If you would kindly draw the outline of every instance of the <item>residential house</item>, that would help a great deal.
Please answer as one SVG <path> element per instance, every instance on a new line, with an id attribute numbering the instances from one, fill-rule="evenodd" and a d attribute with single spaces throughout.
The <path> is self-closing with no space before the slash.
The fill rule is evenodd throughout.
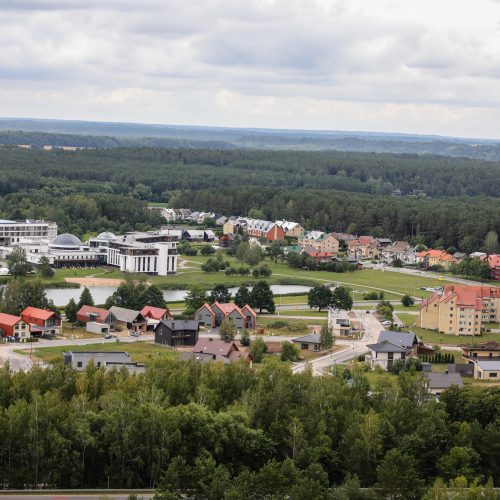
<path id="1" fill-rule="evenodd" d="M 21 342 L 26 342 L 30 337 L 30 327 L 29 323 L 25 322 L 21 317 L 3 313 L 0 313 L 0 334 L 2 338 L 9 337 L 13 338 Z"/>
<path id="2" fill-rule="evenodd" d="M 292 343 L 298 344 L 301 350 L 316 351 L 321 351 L 321 341 L 319 333 L 312 333 L 307 335 L 292 339 Z"/>
<path id="3" fill-rule="evenodd" d="M 285 235 L 288 237 L 298 238 L 304 235 L 305 229 L 299 223 L 283 220 L 278 220 L 274 223 L 285 231 Z"/>
<path id="4" fill-rule="evenodd" d="M 182 239 L 185 240 L 189 242 L 203 242 L 205 238 L 205 230 L 185 229 L 182 234 Z"/>
<path id="5" fill-rule="evenodd" d="M 379 366 L 386 371 L 396 361 L 400 360 L 406 362 L 407 358 L 412 354 L 412 348 L 401 345 L 396 345 L 386 340 L 375 344 L 368 344 L 369 354 L 365 356 L 365 360 L 373 370 L 377 366 Z"/>
<path id="6" fill-rule="evenodd" d="M 63 353 L 63 357 L 64 363 L 72 366 L 72 368 L 78 371 L 84 371 L 89 364 L 93 363 L 97 368 L 101 368 L 105 370 L 126 368 L 130 373 L 143 373 L 145 369 L 144 365 L 136 362 L 132 362 L 130 355 L 124 351 L 109 352 L 89 351 L 79 352 L 69 351 Z"/>
<path id="7" fill-rule="evenodd" d="M 361 236 L 354 240 L 350 240 L 347 242 L 348 248 L 350 253 L 354 254 L 357 258 L 361 258 L 368 259 L 377 258 L 380 254 L 380 245 L 376 239 L 371 236 Z"/>
<path id="8" fill-rule="evenodd" d="M 346 243 L 349 241 L 357 239 L 357 236 L 353 234 L 349 233 L 333 232 L 332 235 L 340 241 L 344 241 Z"/>
<path id="9" fill-rule="evenodd" d="M 238 220 L 233 218 L 229 218 L 224 224 L 222 230 L 223 234 L 234 234 L 239 233 L 239 230 L 241 226 L 241 224 Z"/>
<path id="10" fill-rule="evenodd" d="M 458 260 L 452 255 L 443 250 L 427 249 L 429 250 L 422 251 L 417 254 L 417 262 L 424 264 L 427 268 L 435 266 L 440 266 L 447 270 L 451 268 L 451 266 L 457 264 Z"/>
<path id="11" fill-rule="evenodd" d="M 316 241 L 320 238 L 325 235 L 325 233 L 320 231 L 310 231 L 306 233 L 305 232 L 304 236 L 298 239 L 298 244 L 302 247 L 308 246 L 312 246 L 315 247 L 316 243 Z"/>
<path id="12" fill-rule="evenodd" d="M 319 263 L 331 262 L 332 258 L 335 254 L 331 252 L 321 252 L 318 248 L 308 245 L 301 249 L 300 253 L 305 254 Z"/>
<path id="13" fill-rule="evenodd" d="M 168 309 L 150 306 L 146 304 L 140 312 L 146 321 L 146 331 L 153 331 L 162 320 L 174 319 L 168 310 Z"/>
<path id="14" fill-rule="evenodd" d="M 403 263 L 405 254 L 411 247 L 408 242 L 404 241 L 397 241 L 392 244 L 381 249 L 380 256 L 381 260 L 387 263 L 391 263 L 397 260 L 401 260 Z"/>
<path id="15" fill-rule="evenodd" d="M 383 249 L 388 247 L 392 245 L 392 240 L 389 238 L 376 238 L 376 240 L 378 243 L 381 249 Z"/>
<path id="16" fill-rule="evenodd" d="M 110 310 L 116 318 L 116 329 L 125 329 L 131 332 L 145 332 L 147 328 L 147 321 L 142 314 L 138 311 L 128 309 L 116 306 L 112 306 Z"/>
<path id="17" fill-rule="evenodd" d="M 229 248 L 233 246 L 235 239 L 235 235 L 233 234 L 223 234 L 223 235 L 219 237 L 219 246 L 222 248 Z"/>
<path id="18" fill-rule="evenodd" d="M 433 395 L 438 396 L 445 390 L 453 386 L 463 387 L 463 382 L 460 373 L 455 372 L 453 373 L 426 373 L 425 376 L 427 380 L 427 385 L 429 392 Z"/>
<path id="19" fill-rule="evenodd" d="M 340 244 L 338 239 L 332 234 L 327 234 L 320 232 L 309 232 L 304 237 L 299 239 L 299 245 L 304 248 L 307 247 L 311 247 L 316 248 L 318 252 L 323 253 L 331 253 L 332 256 L 338 253 Z"/>
<path id="20" fill-rule="evenodd" d="M 435 293 L 421 302 L 419 319 L 417 325 L 422 328 L 439 331 L 447 334 L 477 336 L 481 334 L 481 327 L 483 323 L 500 321 L 500 288 L 496 287 L 484 286 L 445 285 L 443 293 Z"/>
<path id="21" fill-rule="evenodd" d="M 491 269 L 492 277 L 495 280 L 500 280 L 500 254 L 492 254 L 487 257 L 486 260 Z"/>
<path id="22" fill-rule="evenodd" d="M 199 326 L 199 321 L 187 320 L 161 320 L 155 328 L 155 343 L 172 346 L 194 345 L 198 342 Z"/>
<path id="23" fill-rule="evenodd" d="M 328 325 L 332 330 L 334 336 L 351 336 L 353 328 L 351 318 L 346 310 L 330 308 L 328 311 Z"/>
<path id="24" fill-rule="evenodd" d="M 474 362 L 474 378 L 482 380 L 486 380 L 497 381 L 500 379 L 500 360 L 486 359 L 479 359 Z"/>
<path id="25" fill-rule="evenodd" d="M 216 215 L 215 220 L 215 224 L 218 226 L 222 226 L 226 223 L 228 219 L 226 216 L 220 215 Z"/>
<path id="26" fill-rule="evenodd" d="M 476 344 L 464 344 L 460 346 L 462 350 L 462 357 L 470 363 L 474 362 L 475 360 L 482 359 L 486 360 L 491 359 L 495 359 L 500 360 L 500 343 L 494 341 L 485 342 Z"/>
<path id="27" fill-rule="evenodd" d="M 247 328 L 254 329 L 256 325 L 256 319 L 257 317 L 255 312 L 247 303 L 243 308 L 239 308 L 235 303 L 220 303 L 216 302 L 210 306 L 207 302 L 196 312 L 194 318 L 206 326 L 209 326 L 213 328 L 217 327 L 227 318 L 233 321 L 236 328 L 241 329 Z"/>
<path id="28" fill-rule="evenodd" d="M 206 229 L 208 230 L 204 230 L 204 234 L 203 239 L 204 242 L 214 242 L 216 238 L 216 236 L 213 230 L 212 230 Z"/>
<path id="29" fill-rule="evenodd" d="M 245 233 L 252 237 L 259 238 L 264 238 L 269 241 L 283 240 L 285 236 L 285 231 L 279 226 L 274 223 L 274 222 L 256 219 L 245 218 L 241 220 L 244 222 L 243 229 Z"/>
<path id="30" fill-rule="evenodd" d="M 282 249 L 285 256 L 285 257 L 290 254 L 298 254 L 301 252 L 302 248 L 301 246 L 297 245 L 289 245 L 287 246 L 283 246 Z"/>
<path id="31" fill-rule="evenodd" d="M 180 355 L 179 359 L 184 361 L 191 360 L 191 359 L 200 362 L 221 362 L 225 364 L 242 361 L 242 360 L 252 365 L 253 359 L 249 352 L 242 352 L 234 342 L 225 342 L 225 341 L 213 338 L 200 338 L 198 340 L 193 348 L 192 352 L 185 352 Z"/>
<path id="32" fill-rule="evenodd" d="M 450 373 L 458 373 L 463 377 L 473 377 L 474 375 L 474 364 L 472 363 L 454 363 L 452 364 L 448 364 L 447 367 L 447 372 Z"/>
<path id="33" fill-rule="evenodd" d="M 394 345 L 406 348 L 411 350 L 411 353 L 415 355 L 419 353 L 419 341 L 416 335 L 412 332 L 381 331 L 379 335 L 378 342 L 388 342 Z"/>
<path id="34" fill-rule="evenodd" d="M 76 317 L 77 321 L 85 324 L 87 332 L 98 333 L 106 334 L 112 331 L 114 331 L 117 320 L 113 313 L 108 310 L 92 306 L 84 305 L 77 313 Z"/>
<path id="35" fill-rule="evenodd" d="M 21 317 L 24 322 L 30 326 L 31 334 L 36 336 L 45 335 L 60 335 L 62 330 L 61 321 L 61 317 L 56 313 L 54 311 L 36 308 L 29 306 L 21 312 Z"/>
<path id="36" fill-rule="evenodd" d="M 155 307 L 149 305 L 145 305 L 139 313 L 146 319 L 150 319 L 159 321 L 163 320 L 172 319 L 172 315 L 170 314 L 169 310 L 165 308 Z"/>

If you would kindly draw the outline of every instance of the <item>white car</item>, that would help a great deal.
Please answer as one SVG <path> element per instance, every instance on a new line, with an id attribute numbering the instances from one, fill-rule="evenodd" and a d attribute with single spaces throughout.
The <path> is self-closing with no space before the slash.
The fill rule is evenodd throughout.
<path id="1" fill-rule="evenodd" d="M 383 321 L 380 323 L 384 326 L 389 326 L 393 323 L 391 321 L 387 320 Z"/>

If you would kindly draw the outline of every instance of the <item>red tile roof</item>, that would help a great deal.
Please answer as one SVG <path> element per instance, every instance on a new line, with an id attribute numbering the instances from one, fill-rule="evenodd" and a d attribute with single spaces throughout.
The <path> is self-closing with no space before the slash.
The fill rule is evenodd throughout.
<path id="1" fill-rule="evenodd" d="M 24 310 L 21 313 L 22 316 L 29 316 L 29 317 L 45 321 L 52 317 L 52 316 L 57 314 L 50 310 L 41 309 L 29 306 Z"/>
<path id="2" fill-rule="evenodd" d="M 226 342 L 222 340 L 213 338 L 199 338 L 196 344 L 193 348 L 193 352 L 203 352 L 203 353 L 220 355 L 228 357 L 232 351 L 239 351 L 237 345 L 233 342 Z"/>
<path id="3" fill-rule="evenodd" d="M 77 316 L 88 317 L 92 314 L 96 315 L 99 319 L 104 320 L 110 313 L 111 312 L 105 309 L 87 305 L 85 305 L 81 307 L 81 309 L 77 312 Z"/>
<path id="4" fill-rule="evenodd" d="M 20 320 L 21 322 L 21 317 L 3 313 L 0 313 L 0 325 L 15 326 Z"/>
<path id="5" fill-rule="evenodd" d="M 171 316 L 168 310 L 169 309 L 166 309 L 147 305 L 143 307 L 143 309 L 139 312 L 145 317 L 147 317 L 155 320 L 159 320 L 163 318 L 166 313 L 168 315 L 166 316 Z"/>

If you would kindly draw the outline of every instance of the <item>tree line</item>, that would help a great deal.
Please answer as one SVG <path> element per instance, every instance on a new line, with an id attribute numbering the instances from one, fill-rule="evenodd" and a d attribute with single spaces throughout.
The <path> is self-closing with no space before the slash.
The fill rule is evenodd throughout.
<path id="1" fill-rule="evenodd" d="M 127 370 L 106 372 L 91 365 L 81 375 L 61 363 L 47 369 L 35 368 L 27 373 L 11 373 L 7 367 L 0 369 L 0 485 L 4 488 L 158 488 L 158 498 L 259 499 L 284 498 L 298 499 L 421 498 L 430 487 L 436 499 L 435 491 L 446 491 L 445 483 L 459 486 L 485 484 L 489 477 L 497 486 L 500 480 L 499 446 L 500 440 L 500 389 L 488 387 L 450 388 L 442 394 L 440 402 L 429 396 L 421 374 L 403 371 L 391 384 L 381 383 L 371 389 L 362 371 L 352 369 L 349 383 L 339 370 L 327 377 L 314 377 L 309 371 L 294 375 L 286 364 L 271 361 L 256 372 L 243 362 L 227 365 L 178 362 L 160 354 L 151 359 L 145 374 L 129 375 Z"/>

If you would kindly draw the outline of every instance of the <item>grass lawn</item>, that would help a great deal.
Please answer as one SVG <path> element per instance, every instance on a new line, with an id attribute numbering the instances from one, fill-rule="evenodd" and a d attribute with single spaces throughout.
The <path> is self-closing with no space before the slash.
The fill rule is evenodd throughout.
<path id="1" fill-rule="evenodd" d="M 69 339 L 73 338 L 74 339 L 88 339 L 93 338 L 97 340 L 104 338 L 102 334 L 97 334 L 86 331 L 84 328 L 74 327 L 72 331 L 71 327 L 70 327 L 67 322 L 63 322 L 62 333 L 63 336 Z"/>
<path id="2" fill-rule="evenodd" d="M 419 318 L 419 316 L 414 314 L 413 314 L 396 313 L 397 317 L 403 322 L 406 327 L 411 326 L 415 324 Z"/>
<path id="3" fill-rule="evenodd" d="M 326 319 L 327 319 L 328 315 L 328 312 L 323 310 L 324 311 L 318 312 L 317 310 L 305 309 L 300 309 L 298 310 L 282 310 L 280 311 L 280 315 L 287 316 L 293 316 L 316 317 L 320 317 Z"/>
<path id="4" fill-rule="evenodd" d="M 264 327 L 265 331 L 265 335 L 290 336 L 299 336 L 307 334 L 311 332 L 313 326 L 320 327 L 327 322 L 325 320 L 314 320 L 288 319 L 283 319 L 276 317 L 272 317 L 258 316 L 258 324 Z"/>
<path id="5" fill-rule="evenodd" d="M 479 336 L 467 336 L 449 335 L 428 330 L 417 327 L 412 327 L 411 330 L 425 342 L 432 344 L 446 344 L 453 345 L 473 343 L 484 342 L 493 340 L 496 341 L 500 341 L 500 334 L 492 332 L 484 333 Z"/>
<path id="6" fill-rule="evenodd" d="M 155 356 L 159 355 L 173 357 L 177 357 L 177 353 L 169 348 L 142 341 L 127 343 L 120 342 L 108 343 L 99 343 L 83 345 L 67 346 L 60 346 L 37 348 L 33 347 L 33 354 L 39 358 L 47 362 L 53 362 L 62 359 L 62 353 L 70 350 L 79 352 L 82 351 L 102 351 L 106 352 L 125 351 L 131 355 L 133 361 L 147 364 Z M 29 355 L 29 350 L 17 350 L 19 354 Z"/>

